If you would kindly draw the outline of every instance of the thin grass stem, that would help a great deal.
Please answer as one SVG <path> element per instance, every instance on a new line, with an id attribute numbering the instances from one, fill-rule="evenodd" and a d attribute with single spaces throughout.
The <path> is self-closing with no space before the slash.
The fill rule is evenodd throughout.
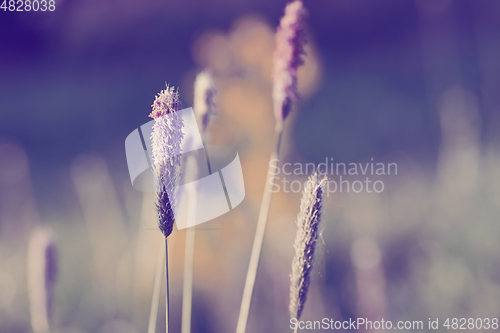
<path id="1" fill-rule="evenodd" d="M 158 313 L 159 303 L 161 291 L 161 283 L 163 272 L 164 257 L 165 253 L 163 249 L 163 245 L 160 247 L 157 264 L 154 285 L 152 300 L 150 314 L 148 329 L 148 333 L 156 333 L 156 326 Z"/>
<path id="2" fill-rule="evenodd" d="M 165 237 L 165 251 L 166 281 L 166 333 L 169 333 L 170 316 L 169 315 L 169 279 L 168 260 L 168 250 L 167 237 Z"/>
<path id="3" fill-rule="evenodd" d="M 270 162 L 266 179 L 265 188 L 259 215 L 248 269 L 244 289 L 237 326 L 236 333 L 244 333 L 246 329 L 253 292 L 264 238 L 265 232 L 272 196 L 271 185 L 274 184 L 277 168 L 274 168 Z M 271 154 L 270 160 L 278 159 L 283 129 L 283 122 L 279 122 L 276 127 L 275 136 L 275 147 Z"/>
<path id="4" fill-rule="evenodd" d="M 193 286 L 194 257 L 195 235 L 196 227 L 194 226 L 186 230 L 185 258 L 184 263 L 184 277 L 183 290 L 182 313 L 182 324 L 181 333 L 190 333 L 191 329 L 192 300 Z"/>
<path id="5" fill-rule="evenodd" d="M 185 252 L 184 265 L 184 269 L 183 288 L 181 333 L 190 333 L 191 331 L 192 310 L 193 288 L 194 264 L 195 238 L 196 233 L 197 195 L 197 189 L 194 184 L 193 187 L 188 188 L 189 197 L 188 208 L 188 224 L 193 226 L 186 230 Z M 204 142 L 204 148 L 209 174 L 212 174 L 209 156 Z"/>

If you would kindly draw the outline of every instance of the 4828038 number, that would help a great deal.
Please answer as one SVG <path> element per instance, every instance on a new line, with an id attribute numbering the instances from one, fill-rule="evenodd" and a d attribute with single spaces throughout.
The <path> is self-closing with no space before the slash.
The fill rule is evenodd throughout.
<path id="1" fill-rule="evenodd" d="M 457 330 L 490 330 L 488 329 L 497 330 L 499 327 L 499 322 L 498 318 L 475 318 L 477 319 L 471 318 L 447 318 L 443 326 L 448 329 Z"/>
<path id="2" fill-rule="evenodd" d="M 40 11 L 44 12 L 45 11 L 55 11 L 56 7 L 55 4 L 55 0 L 3 0 L 2 4 L 0 8 L 5 11 L 11 11 L 11 12 L 15 11 L 19 12 L 26 11 L 36 11 L 34 12 Z"/>

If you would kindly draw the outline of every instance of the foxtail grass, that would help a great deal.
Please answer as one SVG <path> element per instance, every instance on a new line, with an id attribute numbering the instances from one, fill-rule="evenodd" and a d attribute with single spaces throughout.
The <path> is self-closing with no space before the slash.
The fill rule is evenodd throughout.
<path id="1" fill-rule="evenodd" d="M 53 309 L 53 298 L 57 275 L 57 250 L 52 231 L 48 228 L 37 228 L 32 234 L 29 242 L 27 263 L 28 281 L 28 289 L 30 305 L 31 325 L 34 333 L 49 333 L 50 331 Z"/>
<path id="2" fill-rule="evenodd" d="M 301 0 L 295 0 L 286 6 L 284 15 L 281 20 L 275 36 L 276 48 L 273 57 L 273 110 L 276 120 L 274 149 L 272 150 L 270 160 L 278 159 L 285 119 L 291 111 L 292 103 L 297 100 L 297 94 L 298 69 L 303 63 L 302 57 L 305 53 L 303 46 L 305 42 L 304 33 L 304 20 L 305 12 Z M 242 299 L 237 325 L 236 333 L 244 333 L 246 330 L 252 297 L 259 264 L 268 216 L 272 198 L 271 187 L 275 180 L 277 169 L 272 167 L 270 162 L 262 201 L 258 218 L 256 231 L 252 248 Z"/>
<path id="3" fill-rule="evenodd" d="M 294 244 L 295 254 L 292 263 L 292 271 L 290 277 L 290 297 L 289 310 L 291 318 L 300 319 L 306 300 L 310 282 L 316 251 L 316 246 L 319 233 L 319 229 L 324 192 L 324 186 L 327 181 L 327 176 L 321 176 L 316 173 L 311 176 L 306 183 L 303 190 L 300 211 L 297 218 L 297 224 L 298 228 Z"/>
<path id="4" fill-rule="evenodd" d="M 181 146 L 183 138 L 183 121 L 180 112 L 182 105 L 180 101 L 178 91 L 167 85 L 166 89 L 161 91 L 156 97 L 152 107 L 152 111 L 149 116 L 155 120 L 151 136 L 153 159 L 153 166 L 152 166 L 156 192 L 155 201 L 155 206 L 157 214 L 158 226 L 165 238 L 166 288 L 166 332 L 168 333 L 170 324 L 169 307 L 169 285 L 168 262 L 168 237 L 172 232 L 175 219 L 175 210 L 177 206 L 177 199 L 175 195 L 175 187 L 177 186 L 180 175 L 181 153 Z"/>

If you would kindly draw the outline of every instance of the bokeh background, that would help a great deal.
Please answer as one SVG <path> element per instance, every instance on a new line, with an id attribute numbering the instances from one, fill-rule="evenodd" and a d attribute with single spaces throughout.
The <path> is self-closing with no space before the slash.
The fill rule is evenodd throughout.
<path id="1" fill-rule="evenodd" d="M 210 67 L 220 88 L 218 116 L 210 127 L 210 144 L 230 144 L 239 150 L 246 187 L 246 200 L 231 212 L 204 225 L 196 235 L 193 319 L 193 332 L 234 332 L 273 138 L 271 87 L 273 36 L 285 5 L 285 1 L 241 0 L 198 1 L 56 0 L 56 11 L 41 13 L 0 12 L 0 332 L 31 332 L 27 290 L 26 261 L 29 236 L 39 224 L 53 228 L 59 253 L 59 275 L 54 298 L 54 333 L 133 333 L 146 331 L 156 263 L 163 239 L 156 228 L 152 196 L 135 191 L 130 184 L 124 150 L 125 136 L 145 122 L 156 93 L 167 83 L 178 86 L 184 106 L 192 106 L 193 80 L 199 71 Z M 336 193 L 326 198 L 320 246 L 303 320 L 366 318 L 394 320 L 423 320 L 452 317 L 491 318 L 500 316 L 500 145 L 500 2 L 484 0 L 333 0 L 308 0 L 306 64 L 299 72 L 300 101 L 286 123 L 281 162 L 323 162 L 327 157 L 343 163 L 373 161 L 398 164 L 398 175 L 384 177 L 384 193 Z M 278 193 L 274 196 L 247 332 L 288 332 L 288 286 L 300 193 Z M 173 331 L 179 332 L 185 231 L 173 231 L 170 253 Z M 162 307 L 157 331 L 164 330 Z"/>

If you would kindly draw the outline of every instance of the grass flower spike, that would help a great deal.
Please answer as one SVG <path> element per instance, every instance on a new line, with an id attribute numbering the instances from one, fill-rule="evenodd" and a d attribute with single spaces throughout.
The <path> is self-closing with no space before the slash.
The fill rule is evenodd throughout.
<path id="1" fill-rule="evenodd" d="M 151 135 L 153 159 L 153 169 L 156 191 L 156 201 L 155 205 L 158 217 L 158 225 L 165 237 L 169 236 L 173 229 L 173 225 L 175 220 L 174 211 L 177 201 L 173 194 L 174 191 L 168 191 L 176 186 L 179 178 L 181 158 L 181 147 L 183 136 L 183 121 L 181 115 L 178 111 L 182 108 L 178 91 L 167 85 L 166 89 L 161 91 L 156 97 L 152 107 L 152 111 L 149 116 L 155 119 L 155 123 L 153 127 L 153 131 Z"/>
<path id="2" fill-rule="evenodd" d="M 285 9 L 285 14 L 282 18 L 275 37 L 276 47 L 274 54 L 273 88 L 274 113 L 278 123 L 282 123 L 289 113 L 291 108 L 291 103 L 297 99 L 297 80 L 298 69 L 305 61 L 301 58 L 305 53 L 303 45 L 305 43 L 304 30 L 304 22 L 305 10 L 301 1 L 297 0 L 288 4 Z"/>
<path id="3" fill-rule="evenodd" d="M 313 174 L 308 180 L 304 188 L 301 202 L 300 211 L 297 218 L 298 229 L 294 245 L 295 251 L 295 256 L 292 263 L 292 268 L 290 290 L 290 300 L 289 309 L 291 318 L 299 319 L 302 313 L 306 299 L 310 281 L 311 272 L 313 267 L 319 230 L 319 226 L 321 217 L 321 211 L 323 203 L 323 196 L 324 186 L 327 180 L 326 176 L 321 177 L 317 174 Z"/>
<path id="4" fill-rule="evenodd" d="M 183 120 L 180 111 L 182 107 L 179 97 L 178 91 L 167 85 L 166 89 L 161 91 L 156 97 L 152 107 L 152 111 L 149 116 L 155 119 L 151 136 L 153 160 L 153 172 L 156 191 L 155 205 L 158 221 L 158 225 L 165 238 L 166 285 L 166 333 L 168 333 L 170 320 L 169 313 L 169 285 L 168 262 L 168 249 L 167 238 L 172 232 L 175 219 L 175 209 L 177 205 L 177 199 L 175 195 L 175 188 L 178 184 L 180 175 L 181 155 L 181 146 L 183 138 Z"/>
<path id="5" fill-rule="evenodd" d="M 217 88 L 211 74 L 207 69 L 197 75 L 194 86 L 194 97 L 193 108 L 199 125 L 201 125 L 201 132 L 205 137 L 208 125 L 215 112 L 216 108 L 215 98 L 217 94 Z"/>
<path id="6" fill-rule="evenodd" d="M 57 250 L 51 230 L 47 228 L 38 228 L 33 233 L 30 239 L 27 258 L 28 268 L 28 287 L 32 328 L 34 333 L 46 333 L 50 332 L 50 324 L 52 316 L 52 308 L 54 289 L 57 276 Z"/>
<path id="7" fill-rule="evenodd" d="M 295 0 L 286 6 L 284 15 L 277 30 L 275 38 L 276 42 L 276 48 L 274 53 L 273 86 L 272 96 L 274 105 L 274 112 L 277 123 L 275 129 L 275 145 L 270 157 L 271 161 L 279 158 L 280 145 L 284 126 L 284 122 L 291 109 L 291 103 L 297 99 L 297 71 L 299 66 L 303 64 L 302 56 L 305 52 L 303 46 L 304 40 L 304 32 L 303 23 L 305 12 L 301 0 Z M 245 333 L 249 314 L 250 308 L 265 232 L 272 196 L 272 190 L 271 186 L 275 180 L 278 168 L 273 167 L 269 162 L 267 177 L 259 215 L 246 278 L 237 326 L 236 333 Z"/>

